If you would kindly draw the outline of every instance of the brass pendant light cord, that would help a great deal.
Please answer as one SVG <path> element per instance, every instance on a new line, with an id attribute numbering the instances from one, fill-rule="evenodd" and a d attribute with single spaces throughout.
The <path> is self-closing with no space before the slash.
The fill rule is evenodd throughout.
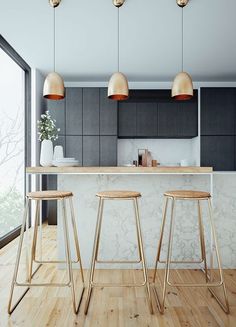
<path id="1" fill-rule="evenodd" d="M 120 69 L 120 23 L 119 6 L 118 8 L 118 73 Z"/>
<path id="2" fill-rule="evenodd" d="M 184 9 L 182 6 L 182 73 L 184 70 Z"/>
<path id="3" fill-rule="evenodd" d="M 54 73 L 56 70 L 56 50 L 55 52 L 56 44 L 56 23 L 55 10 L 55 6 L 53 9 L 53 63 Z"/>

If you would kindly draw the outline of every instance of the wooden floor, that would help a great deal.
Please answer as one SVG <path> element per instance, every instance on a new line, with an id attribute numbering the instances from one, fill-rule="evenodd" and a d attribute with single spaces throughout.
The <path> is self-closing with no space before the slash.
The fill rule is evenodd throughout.
<path id="1" fill-rule="evenodd" d="M 223 312 L 215 301 L 205 289 L 171 288 L 168 292 L 165 315 L 160 315 L 154 305 L 155 314 L 150 316 L 143 288 L 117 289 L 119 288 L 96 289 L 92 296 L 88 314 L 86 318 L 83 313 L 85 298 L 84 296 L 79 314 L 75 316 L 72 310 L 70 299 L 70 290 L 66 288 L 61 289 L 55 288 L 32 288 L 10 317 L 7 313 L 7 305 L 11 279 L 16 255 L 17 239 L 0 251 L 0 327 L 15 326 L 33 327 L 56 326 L 61 327 L 79 326 L 124 327 L 144 326 L 151 327 L 166 326 L 176 327 L 183 326 L 187 327 L 192 326 L 202 327 L 207 326 L 236 326 L 236 270 L 225 270 L 225 275 L 230 304 L 231 313 L 227 315 Z M 139 270 L 99 270 L 96 275 L 100 281 L 138 281 L 141 275 Z M 56 235 L 54 227 L 46 226 L 44 230 L 44 252 L 47 258 L 51 258 L 56 252 Z M 38 281 L 44 279 L 53 282 L 67 278 L 63 270 L 58 271 L 55 266 L 46 266 L 39 269 L 39 274 L 34 278 Z M 202 278 L 198 270 L 173 271 L 174 280 L 196 281 Z M 153 272 L 149 270 L 149 277 L 151 282 Z M 78 289 L 80 288 L 78 279 Z"/>

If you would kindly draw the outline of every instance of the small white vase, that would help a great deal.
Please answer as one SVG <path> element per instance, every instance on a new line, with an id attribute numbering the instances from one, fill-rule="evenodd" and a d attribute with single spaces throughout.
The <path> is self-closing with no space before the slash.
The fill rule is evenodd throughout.
<path id="1" fill-rule="evenodd" d="M 40 161 L 40 165 L 43 166 L 52 166 L 53 156 L 53 144 L 51 140 L 43 140 L 41 144 Z"/>

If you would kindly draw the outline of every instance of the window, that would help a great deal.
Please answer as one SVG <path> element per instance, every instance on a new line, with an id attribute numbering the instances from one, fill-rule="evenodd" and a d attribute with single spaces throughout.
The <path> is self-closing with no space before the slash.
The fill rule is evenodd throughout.
<path id="1" fill-rule="evenodd" d="M 0 36 L 0 132 L 0 248 L 6 244 L 19 234 L 24 206 L 25 186 L 25 167 L 28 163 L 30 144 L 26 131 L 28 131 L 29 121 L 30 87 L 30 68 L 24 61 L 11 47 L 4 39 Z"/>

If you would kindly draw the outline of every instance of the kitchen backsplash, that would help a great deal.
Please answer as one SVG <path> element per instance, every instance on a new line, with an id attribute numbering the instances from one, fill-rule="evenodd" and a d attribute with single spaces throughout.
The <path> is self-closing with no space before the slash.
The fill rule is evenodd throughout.
<path id="1" fill-rule="evenodd" d="M 151 152 L 152 158 L 157 160 L 161 165 L 173 165 L 180 164 L 181 160 L 187 160 L 189 163 L 189 165 L 196 165 L 198 164 L 195 159 L 196 155 L 195 157 L 197 143 L 195 139 L 137 139 L 118 139 L 118 147 L 117 151 L 118 155 L 118 166 L 128 164 L 132 164 L 133 160 L 137 160 L 138 153 L 138 149 L 147 149 Z"/>

